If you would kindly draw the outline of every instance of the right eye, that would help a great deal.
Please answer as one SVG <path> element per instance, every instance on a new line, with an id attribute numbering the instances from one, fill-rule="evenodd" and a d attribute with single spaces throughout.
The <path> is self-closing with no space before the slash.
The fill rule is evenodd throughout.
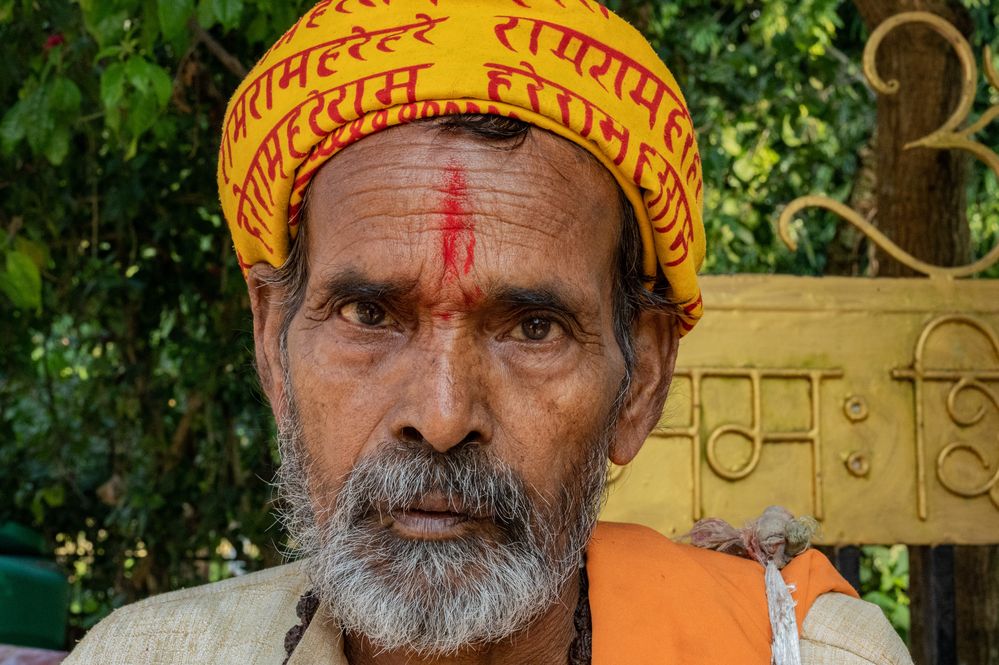
<path id="1" fill-rule="evenodd" d="M 394 322 L 384 308 L 375 302 L 367 301 L 359 301 L 346 304 L 340 310 L 340 315 L 349 321 L 363 326 L 372 327 L 383 327 Z"/>
<path id="2" fill-rule="evenodd" d="M 542 341 L 548 337 L 552 327 L 552 320 L 535 316 L 520 322 L 520 333 L 526 340 L 537 341 Z"/>

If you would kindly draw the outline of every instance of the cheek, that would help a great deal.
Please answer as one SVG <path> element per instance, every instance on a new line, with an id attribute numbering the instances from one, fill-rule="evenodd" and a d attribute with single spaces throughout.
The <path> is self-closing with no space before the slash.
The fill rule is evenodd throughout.
<path id="1" fill-rule="evenodd" d="M 365 372 L 355 365 L 336 361 L 336 356 L 325 350 L 321 354 L 307 338 L 296 344 L 289 338 L 289 347 L 292 387 L 303 427 L 304 443 L 311 457 L 319 467 L 317 471 L 337 489 L 345 476 L 365 453 L 384 411 L 384 400 L 371 381 L 365 380 Z"/>
<path id="2" fill-rule="evenodd" d="M 618 382 L 611 376 L 612 372 L 577 368 L 566 377 L 551 378 L 533 383 L 515 383 L 496 393 L 496 409 L 499 414 L 499 435 L 494 443 L 496 454 L 520 472 L 524 481 L 550 497 L 554 497 L 570 475 L 579 472 L 590 451 L 590 447 L 599 443 L 617 394 Z"/>

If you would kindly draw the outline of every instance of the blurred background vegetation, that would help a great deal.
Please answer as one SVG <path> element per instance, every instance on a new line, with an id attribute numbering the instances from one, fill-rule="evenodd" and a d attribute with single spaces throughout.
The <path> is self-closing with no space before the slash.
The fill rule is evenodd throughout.
<path id="1" fill-rule="evenodd" d="M 276 462 L 270 416 L 251 365 L 251 323 L 245 292 L 217 204 L 214 160 L 225 103 L 244 72 L 311 2 L 254 0 L 0 0 L 0 521 L 15 520 L 42 531 L 72 583 L 71 640 L 114 608 L 143 596 L 277 564 L 283 534 L 270 514 L 270 481 Z M 707 271 L 863 274 L 867 267 L 866 245 L 828 218 L 815 214 L 801 251 L 792 254 L 778 242 L 773 225 L 779 206 L 804 193 L 826 193 L 862 209 L 871 195 L 869 159 L 876 101 L 860 75 L 860 56 L 867 32 L 850 0 L 761 0 L 645 2 L 611 2 L 646 33 L 682 84 L 698 128 L 706 178 Z M 908 573 L 905 547 L 865 548 L 864 590 L 906 634 Z M 969 222 L 978 255 L 999 237 L 999 189 L 995 177 L 976 167 L 968 180 Z M 988 0 L 961 0 L 974 20 L 973 45 L 997 44 L 999 14 Z"/>

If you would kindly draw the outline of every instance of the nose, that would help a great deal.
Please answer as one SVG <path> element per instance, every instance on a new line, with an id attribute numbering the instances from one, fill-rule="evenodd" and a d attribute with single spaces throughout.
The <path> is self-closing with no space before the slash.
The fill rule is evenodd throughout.
<path id="1" fill-rule="evenodd" d="M 436 451 L 443 453 L 457 446 L 485 444 L 490 440 L 492 432 L 483 381 L 483 364 L 470 343 L 456 343 L 444 348 L 425 349 L 410 363 L 403 398 L 395 410 L 391 427 L 397 440 L 415 444 L 428 445 Z"/>

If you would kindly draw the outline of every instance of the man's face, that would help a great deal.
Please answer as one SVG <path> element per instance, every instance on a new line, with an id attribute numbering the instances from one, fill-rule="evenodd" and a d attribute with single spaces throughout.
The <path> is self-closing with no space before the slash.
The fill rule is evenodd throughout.
<path id="1" fill-rule="evenodd" d="M 334 495 L 354 465 L 387 441 L 422 441 L 440 452 L 469 443 L 489 449 L 494 457 L 510 464 L 539 496 L 552 497 L 585 455 L 584 447 L 603 424 L 625 373 L 623 357 L 614 337 L 612 303 L 615 251 L 621 216 L 616 185 L 609 174 L 574 145 L 535 130 L 522 147 L 508 151 L 464 136 L 443 136 L 434 128 L 416 125 L 385 131 L 360 141 L 335 158 L 314 178 L 308 203 L 308 280 L 305 299 L 288 332 L 289 371 L 311 457 Z M 390 525 L 403 538 L 455 537 L 479 525 L 405 516 Z"/>
<path id="2" fill-rule="evenodd" d="M 590 529 L 626 375 L 623 355 L 615 339 L 612 296 L 621 212 L 617 187 L 605 169 L 575 146 L 541 131 L 533 131 L 520 147 L 508 149 L 422 124 L 385 130 L 343 151 L 318 172 L 309 191 L 306 253 L 309 273 L 303 304 L 294 315 L 267 385 L 288 455 L 296 455 L 291 473 L 305 479 L 300 500 L 309 504 L 313 525 L 322 532 L 312 550 L 351 551 L 365 571 L 338 559 L 322 571 L 342 588 L 350 585 L 344 576 L 366 573 L 360 593 L 381 581 L 398 605 L 430 589 L 432 604 L 482 604 L 484 595 L 510 594 L 475 572 L 490 567 L 550 568 L 550 580 L 523 579 L 522 595 L 550 603 L 571 573 Z M 279 325 L 258 323 L 259 344 L 274 346 Z M 384 573 L 401 559 L 414 560 L 388 580 Z M 527 619 L 541 608 L 506 608 Z M 478 584 L 488 588 L 477 597 L 462 587 Z M 423 645 L 428 650 L 454 650 L 440 641 Z M 497 637 L 471 632 L 454 639 Z M 442 599 L 439 587 L 448 587 L 451 599 Z M 509 551 L 524 557 L 499 560 Z M 445 579 L 430 579 L 445 568 Z"/>

